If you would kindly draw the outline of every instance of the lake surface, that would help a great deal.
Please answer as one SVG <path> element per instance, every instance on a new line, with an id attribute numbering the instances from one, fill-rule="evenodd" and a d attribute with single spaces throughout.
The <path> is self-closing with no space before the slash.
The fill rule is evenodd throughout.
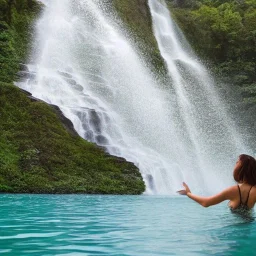
<path id="1" fill-rule="evenodd" d="M 256 255 L 256 221 L 250 222 L 231 214 L 225 203 L 209 208 L 204 208 L 185 197 L 131 196 L 71 195 L 16 195 L 2 194 L 0 198 L 0 254 L 10 256 L 37 255 L 55 255 L 70 256 L 93 255 L 137 256 L 162 255 L 219 255 L 223 256 L 230 255 Z"/>

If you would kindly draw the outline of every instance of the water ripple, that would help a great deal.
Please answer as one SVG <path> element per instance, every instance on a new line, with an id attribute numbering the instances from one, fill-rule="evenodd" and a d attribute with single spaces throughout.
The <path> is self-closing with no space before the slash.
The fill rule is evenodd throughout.
<path id="1" fill-rule="evenodd" d="M 245 255 L 250 250 L 255 250 L 256 227 L 255 222 L 250 223 L 238 218 L 231 214 L 225 204 L 207 209 L 203 208 L 183 197 L 117 196 L 56 195 L 0 195 L 0 201 L 2 206 L 0 214 L 0 255 L 24 256 L 31 255 L 63 255 L 67 256 L 92 255 L 144 256 L 153 255 L 219 255 L 223 256 L 234 255 Z"/>

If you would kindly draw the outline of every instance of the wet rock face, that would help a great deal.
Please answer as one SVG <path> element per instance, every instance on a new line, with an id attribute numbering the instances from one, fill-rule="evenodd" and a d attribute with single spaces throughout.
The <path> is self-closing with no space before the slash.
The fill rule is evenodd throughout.
<path id="1" fill-rule="evenodd" d="M 65 78 L 72 79 L 72 75 L 71 75 L 68 73 L 60 71 L 57 72 L 61 75 L 61 76 Z"/>
<path id="2" fill-rule="evenodd" d="M 18 71 L 16 75 L 18 79 L 18 80 L 22 82 L 22 81 L 31 80 L 35 80 L 36 78 L 36 73 L 34 72 L 29 71 L 29 68 L 27 67 L 28 66 L 22 63 L 19 63 L 20 70 Z"/>
<path id="3" fill-rule="evenodd" d="M 97 144 L 105 145 L 109 143 L 108 142 L 107 138 L 102 135 L 98 135 L 97 134 L 96 139 Z"/>
<path id="4" fill-rule="evenodd" d="M 146 178 L 148 182 L 148 185 L 151 191 L 152 190 L 153 192 L 154 188 L 154 180 L 152 175 L 150 174 L 148 174 Z"/>
<path id="5" fill-rule="evenodd" d="M 84 138 L 89 141 L 92 142 L 94 142 L 94 136 L 93 131 L 89 130 L 84 133 Z"/>
<path id="6" fill-rule="evenodd" d="M 83 90 L 83 86 L 77 83 L 74 79 L 70 78 L 65 78 L 66 82 L 70 84 L 72 87 L 73 88 L 77 90 L 82 92 Z"/>
<path id="7" fill-rule="evenodd" d="M 142 16 L 146 16 L 150 15 L 149 12 L 147 2 L 146 0 L 138 0 L 139 8 L 140 12 L 144 15 Z"/>
<path id="8" fill-rule="evenodd" d="M 17 74 L 17 75 L 20 80 L 29 79 L 35 79 L 36 75 L 37 74 L 27 71 L 19 71 Z"/>
<path id="9" fill-rule="evenodd" d="M 96 111 L 92 109 L 92 110 L 89 111 L 89 122 L 90 124 L 97 133 L 101 133 L 102 131 L 102 129 L 101 120 Z"/>
<path id="10" fill-rule="evenodd" d="M 79 136 L 75 129 L 74 128 L 73 123 L 67 118 L 66 118 L 58 106 L 50 104 L 49 104 L 55 111 L 56 115 L 57 114 L 61 121 L 64 126 L 69 133 L 74 136 Z"/>
<path id="11" fill-rule="evenodd" d="M 104 136 L 101 135 L 102 129 L 102 123 L 101 119 L 99 115 L 94 109 L 85 108 L 81 111 L 77 111 L 76 114 L 79 118 L 81 120 L 82 126 L 85 131 L 84 134 L 84 138 L 89 141 L 94 143 L 101 144 L 106 144 L 107 140 Z"/>
<path id="12" fill-rule="evenodd" d="M 23 89 L 19 88 L 20 90 L 30 98 L 33 98 L 32 94 L 29 92 Z"/>
<path id="13" fill-rule="evenodd" d="M 28 65 L 22 64 L 24 63 L 19 63 L 19 70 L 25 72 L 29 72 L 29 70 L 27 66 Z"/>

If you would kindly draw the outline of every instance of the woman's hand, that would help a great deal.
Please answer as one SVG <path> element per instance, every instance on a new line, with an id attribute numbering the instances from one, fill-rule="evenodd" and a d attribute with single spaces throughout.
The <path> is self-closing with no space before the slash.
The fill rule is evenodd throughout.
<path id="1" fill-rule="evenodd" d="M 180 190 L 176 192 L 179 193 L 181 195 L 187 195 L 188 193 L 192 193 L 191 192 L 188 186 L 184 181 L 183 184 L 183 185 L 185 189 L 184 190 Z"/>

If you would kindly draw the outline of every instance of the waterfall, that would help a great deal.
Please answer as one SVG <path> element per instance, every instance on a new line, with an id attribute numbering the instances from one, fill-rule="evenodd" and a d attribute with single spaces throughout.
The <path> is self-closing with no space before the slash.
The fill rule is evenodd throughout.
<path id="1" fill-rule="evenodd" d="M 179 119 L 187 132 L 185 134 L 185 140 L 190 142 L 186 146 L 191 148 L 199 169 L 197 175 L 201 176 L 203 182 L 207 187 L 211 186 L 212 181 L 220 175 L 220 180 L 224 179 L 223 172 L 231 176 L 232 172 L 227 172 L 230 167 L 230 160 L 233 160 L 234 156 L 250 150 L 244 145 L 244 141 L 236 129 L 236 124 L 228 115 L 224 104 L 220 99 L 214 81 L 205 68 L 200 63 L 190 47 L 183 34 L 173 20 L 164 0 L 148 0 L 148 2 L 152 18 L 153 30 L 161 54 L 165 62 L 167 68 L 171 86 L 173 88 L 176 99 L 176 108 L 179 109 Z"/>
<path id="2" fill-rule="evenodd" d="M 124 29 L 119 27 L 109 1 L 97 0 L 44 0 L 47 4 L 43 13 L 37 24 L 35 40 L 31 60 L 28 64 L 30 78 L 15 83 L 20 87 L 31 92 L 34 96 L 52 104 L 58 105 L 63 112 L 73 123 L 80 136 L 103 147 L 111 154 L 122 157 L 134 163 L 140 169 L 147 188 L 145 194 L 174 194 L 180 187 L 183 180 L 187 181 L 195 191 L 212 192 L 231 182 L 230 173 L 235 158 L 246 149 L 219 101 L 212 88 L 214 84 L 204 68 L 190 55 L 179 41 L 169 14 L 164 4 L 155 0 L 149 0 L 154 26 L 154 32 L 162 55 L 168 68 L 170 80 L 168 84 L 161 84 L 150 70 L 149 66 L 129 39 Z"/>

